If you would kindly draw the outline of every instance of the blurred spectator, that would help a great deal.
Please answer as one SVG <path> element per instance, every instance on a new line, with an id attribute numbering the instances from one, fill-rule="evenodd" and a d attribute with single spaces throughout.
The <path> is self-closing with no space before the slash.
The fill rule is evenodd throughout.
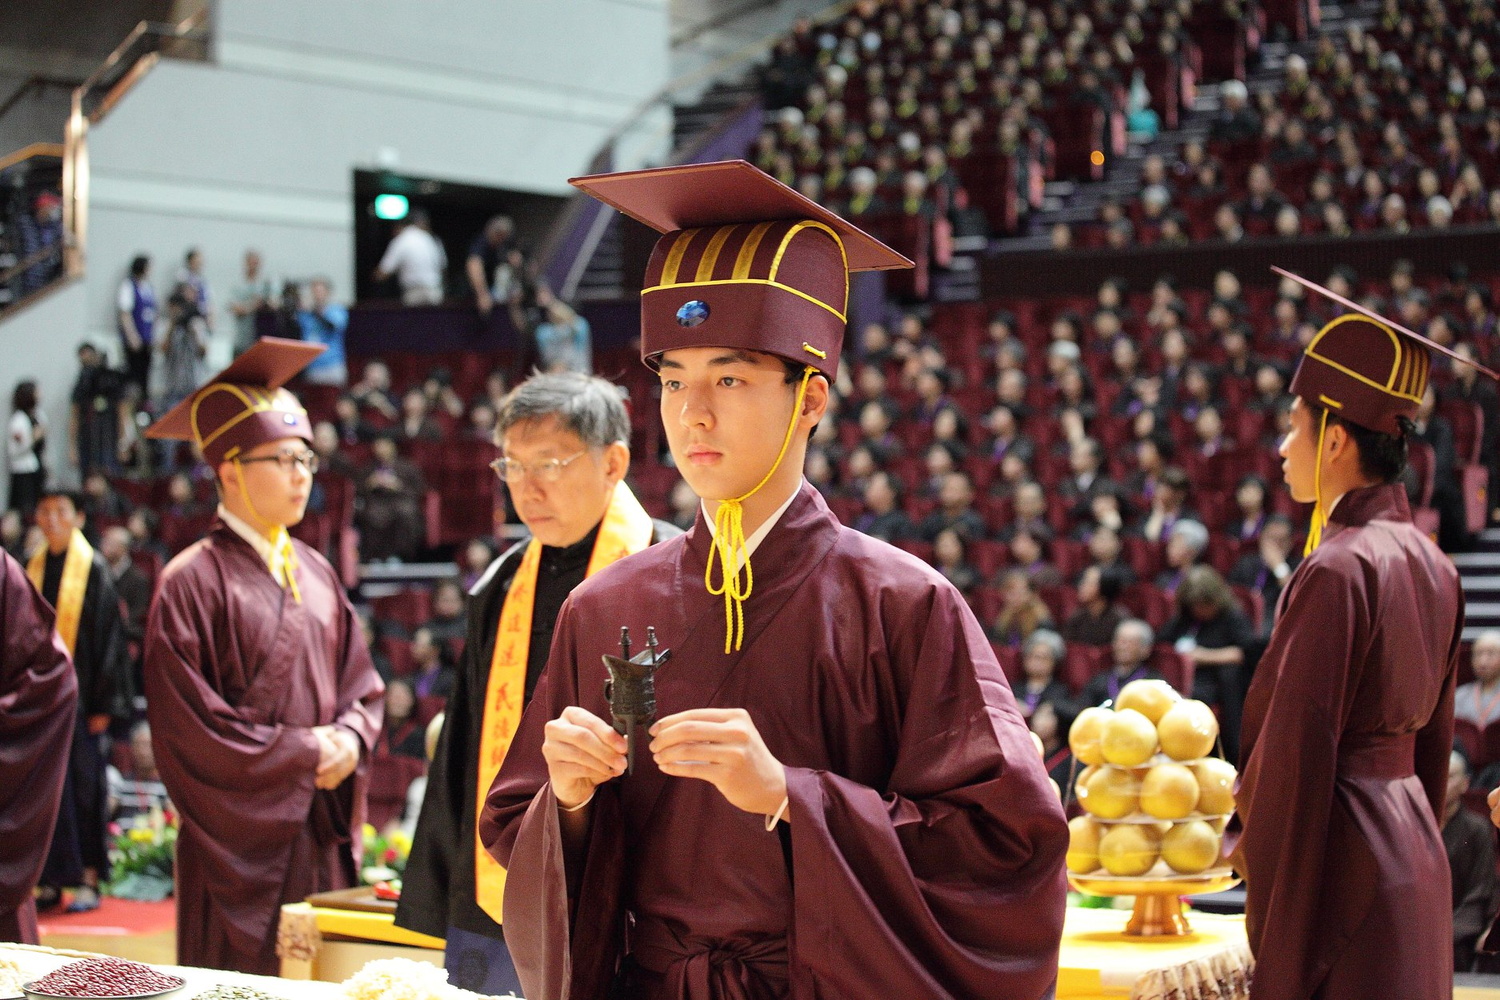
<path id="1" fill-rule="evenodd" d="M 1492 919 L 1496 876 L 1494 829 L 1485 819 L 1464 807 L 1463 796 L 1469 789 L 1472 775 L 1469 762 L 1461 752 L 1455 750 L 1450 753 L 1447 787 L 1441 821 L 1443 841 L 1450 868 L 1453 911 L 1454 967 L 1457 972 L 1469 972 L 1474 966 L 1476 945 Z"/>
<path id="2" fill-rule="evenodd" d="M 85 342 L 78 347 L 79 372 L 70 396 L 69 464 L 77 467 L 81 476 L 86 477 L 97 468 L 113 475 L 119 471 L 120 430 L 128 425 L 129 416 L 124 375 L 108 367 L 102 354 L 92 344 Z"/>
<path id="3" fill-rule="evenodd" d="M 21 514 L 16 509 L 7 509 L 0 513 L 0 547 L 23 565 L 28 554 L 25 542 L 26 536 L 26 527 Z"/>
<path id="4" fill-rule="evenodd" d="M 1452 427 L 1445 417 L 1435 412 L 1436 394 L 1434 386 L 1429 383 L 1415 418 L 1413 439 L 1429 445 L 1433 453 L 1431 506 L 1439 513 L 1438 544 L 1444 551 L 1452 553 L 1465 551 L 1471 542 L 1467 527 L 1463 498 L 1457 468 L 1458 463 Z M 1416 469 L 1409 464 L 1406 472 L 1408 496 L 1414 505 L 1419 498 L 1421 486 L 1416 479 Z"/>
<path id="5" fill-rule="evenodd" d="M 432 234 L 429 217 L 424 209 L 413 209 L 400 229 L 390 242 L 374 274 L 375 281 L 384 281 L 395 275 L 401 294 L 403 305 L 412 306 L 441 304 L 443 297 L 444 274 L 447 264 L 447 258 L 442 243 Z"/>
<path id="6" fill-rule="evenodd" d="M 1190 487 L 1190 481 L 1185 471 L 1172 465 L 1161 472 L 1158 483 L 1151 497 L 1151 509 L 1140 528 L 1141 535 L 1150 541 L 1165 541 L 1169 536 L 1175 524 L 1184 519 L 1191 518 L 1193 514 L 1187 503 Z"/>
<path id="7" fill-rule="evenodd" d="M 214 328 L 213 304 L 209 285 L 203 269 L 204 263 L 202 253 L 198 248 L 191 248 L 185 253 L 183 267 L 177 272 L 176 281 L 178 286 L 187 285 L 193 289 L 193 300 L 203 318 L 205 328 L 211 334 Z"/>
<path id="8" fill-rule="evenodd" d="M 442 429 L 432 417 L 428 398 L 421 388 L 415 386 L 408 389 L 401 397 L 401 412 L 397 430 L 399 438 L 404 441 L 420 440 L 425 441 L 438 441 L 443 438 Z"/>
<path id="9" fill-rule="evenodd" d="M 1237 207 L 1239 220 L 1252 235 L 1267 235 L 1273 231 L 1277 215 L 1287 204 L 1285 198 L 1277 191 L 1269 168 L 1264 163 L 1256 162 L 1249 168 L 1247 180 L 1247 194 Z"/>
<path id="10" fill-rule="evenodd" d="M 1260 476 L 1252 474 L 1242 478 L 1236 486 L 1234 495 L 1235 511 L 1226 529 L 1227 535 L 1239 541 L 1251 541 L 1257 538 L 1267 519 L 1268 486 Z"/>
<path id="11" fill-rule="evenodd" d="M 131 557 L 132 536 L 127 528 L 118 525 L 103 529 L 99 551 L 108 566 L 116 591 L 124 605 L 124 625 L 126 639 L 138 649 L 143 640 L 147 616 L 152 595 L 152 583 L 135 565 Z"/>
<path id="12" fill-rule="evenodd" d="M 966 540 L 955 529 L 949 528 L 939 532 L 934 542 L 933 564 L 940 574 L 961 593 L 968 595 L 976 589 L 980 582 L 979 575 L 968 559 Z"/>
<path id="13" fill-rule="evenodd" d="M 8 509 L 19 511 L 25 521 L 29 521 L 38 503 L 46 478 L 46 469 L 44 461 L 47 421 L 40 405 L 37 383 L 29 379 L 18 382 L 13 391 L 10 416 L 7 431 L 7 462 L 10 475 Z"/>
<path id="14" fill-rule="evenodd" d="M 1220 85 L 1219 92 L 1221 107 L 1210 126 L 1209 137 L 1212 142 L 1231 144 L 1246 142 L 1259 138 L 1261 131 L 1261 119 L 1248 104 L 1248 91 L 1244 84 L 1237 80 L 1230 80 Z"/>
<path id="15" fill-rule="evenodd" d="M 361 476 L 355 522 L 361 533 L 361 556 L 368 561 L 410 561 L 420 550 L 425 532 L 422 513 L 425 486 L 420 472 L 410 462 L 398 457 L 395 440 L 390 435 L 381 435 L 372 442 L 372 462 Z"/>
<path id="16" fill-rule="evenodd" d="M 116 296 L 117 320 L 129 382 L 135 386 L 137 401 L 144 401 L 148 396 L 148 382 L 157 316 L 157 300 L 155 291 L 150 282 L 150 258 L 143 254 L 133 259 L 127 276 L 122 283 Z"/>
<path id="17" fill-rule="evenodd" d="M 489 220 L 480 234 L 476 236 L 469 249 L 465 264 L 467 278 L 474 293 L 477 309 L 483 315 L 488 315 L 496 302 L 509 304 L 513 294 L 519 290 L 519 275 L 513 274 L 510 252 L 514 247 L 514 222 L 509 216 L 497 215 Z"/>
<path id="18" fill-rule="evenodd" d="M 1467 364 L 1455 364 L 1453 368 L 1454 379 L 1444 390 L 1443 398 L 1454 404 L 1465 404 L 1477 407 L 1483 418 L 1479 452 L 1481 461 L 1490 469 L 1490 492 L 1493 496 L 1500 488 L 1500 395 L 1493 380 L 1480 376 L 1475 368 Z M 1455 353 L 1472 361 L 1479 361 L 1474 345 L 1468 341 L 1454 345 Z"/>
<path id="19" fill-rule="evenodd" d="M 309 302 L 307 308 L 299 312 L 298 319 L 302 339 L 307 342 L 324 345 L 327 349 L 307 364 L 302 376 L 307 382 L 317 385 L 344 386 L 347 382 L 347 369 L 345 351 L 345 336 L 349 320 L 348 310 L 331 299 L 331 279 L 319 275 L 309 282 Z"/>
<path id="20" fill-rule="evenodd" d="M 462 594 L 466 594 L 476 585 L 498 553 L 493 543 L 487 538 L 476 538 L 469 541 L 464 548 L 460 568 L 459 584 Z"/>
<path id="21" fill-rule="evenodd" d="M 1161 674 L 1149 666 L 1148 661 L 1155 642 L 1155 632 L 1147 622 L 1137 619 L 1127 619 L 1117 626 L 1110 645 L 1111 655 L 1110 668 L 1095 675 L 1086 683 L 1079 701 L 1081 707 L 1102 705 L 1117 698 L 1122 688 L 1132 681 L 1145 679 L 1164 680 Z"/>
<path id="22" fill-rule="evenodd" d="M 543 320 L 536 325 L 533 334 L 539 361 L 539 369 L 543 372 L 578 372 L 586 374 L 592 373 L 592 351 L 590 326 L 587 320 L 559 299 L 548 293 L 539 297 L 543 313 Z"/>
<path id="23" fill-rule="evenodd" d="M 1066 655 L 1064 641 L 1056 632 L 1046 628 L 1039 628 L 1032 632 L 1023 645 L 1021 657 L 1023 680 L 1016 690 L 1017 706 L 1022 714 L 1029 717 L 1044 701 L 1060 706 L 1071 706 L 1068 688 L 1056 677 Z"/>
<path id="24" fill-rule="evenodd" d="M 1173 524 L 1167 537 L 1164 554 L 1165 567 L 1156 580 L 1156 586 L 1170 596 L 1175 595 L 1176 591 L 1185 581 L 1189 572 L 1195 565 L 1206 548 L 1209 535 L 1208 530 L 1200 522 L 1190 519 L 1180 519 Z"/>
<path id="25" fill-rule="evenodd" d="M 1176 613 L 1160 637 L 1194 662 L 1195 668 L 1192 697 L 1218 708 L 1225 754 L 1231 760 L 1238 758 L 1240 722 L 1248 677 L 1252 674 L 1259 647 L 1254 628 L 1239 606 L 1232 592 L 1221 576 L 1211 566 L 1192 566 L 1175 595 Z"/>
<path id="26" fill-rule="evenodd" d="M 911 538 L 914 534 L 914 528 L 907 514 L 901 508 L 901 486 L 899 480 L 887 471 L 875 471 L 869 478 L 863 493 L 865 512 L 856 520 L 854 527 L 865 534 L 893 543 Z"/>
<path id="27" fill-rule="evenodd" d="M 40 290 L 62 271 L 62 250 L 64 243 L 61 200 L 57 193 L 47 190 L 39 193 L 35 198 L 34 210 L 30 215 L 22 214 L 19 219 L 19 246 L 21 261 L 36 260 L 34 264 L 25 270 L 22 280 L 23 295 Z"/>
<path id="28" fill-rule="evenodd" d="M 1459 687 L 1455 693 L 1454 706 L 1455 718 L 1472 724 L 1481 730 L 1500 719 L 1500 630 L 1486 629 L 1477 636 L 1471 647 L 1471 664 L 1475 679 Z"/>
<path id="29" fill-rule="evenodd" d="M 1072 775 L 1074 764 L 1067 738 L 1067 734 L 1072 724 L 1074 707 L 1071 702 L 1059 703 L 1044 699 L 1028 715 L 1028 727 L 1041 740 L 1044 763 L 1052 780 L 1061 788 L 1067 787 Z"/>
<path id="30" fill-rule="evenodd" d="M 992 641 L 1015 647 L 1021 647 L 1030 636 L 1040 628 L 1051 628 L 1053 624 L 1050 612 L 1045 603 L 1037 594 L 1030 575 L 1026 570 L 1017 568 L 1005 571 L 1001 576 L 1000 587 L 1002 604 L 989 633 Z"/>
<path id="31" fill-rule="evenodd" d="M 465 637 L 466 629 L 464 593 L 459 579 L 450 578 L 438 581 L 433 590 L 431 600 L 431 617 L 425 624 L 433 641 L 448 647 L 456 641 L 461 642 Z"/>
<path id="32" fill-rule="evenodd" d="M 1048 560 L 1048 546 L 1051 535 L 1024 528 L 1018 528 L 1011 531 L 1007 543 L 1011 564 L 1027 573 L 1034 587 L 1051 587 L 1061 585 L 1062 579 L 1056 568 Z"/>
<path id="33" fill-rule="evenodd" d="M 156 766 L 150 728 L 147 722 L 141 721 L 131 726 L 126 767 L 123 771 L 112 764 L 106 765 L 108 815 L 114 822 L 121 822 L 169 807 L 167 792 Z"/>
<path id="34" fill-rule="evenodd" d="M 415 715 L 416 695 L 411 681 L 398 677 L 386 682 L 384 727 L 377 748 L 372 756 L 375 766 L 379 766 L 381 756 L 401 756 L 425 759 L 425 727 L 419 725 Z"/>
<path id="35" fill-rule="evenodd" d="M 81 509 L 88 519 L 84 529 L 87 537 L 97 544 L 97 536 L 91 529 L 102 528 L 102 523 L 120 522 L 130 513 L 131 505 L 111 484 L 105 474 L 96 471 L 89 474 L 83 479 Z"/>
<path id="36" fill-rule="evenodd" d="M 236 356 L 248 349 L 257 339 L 257 313 L 272 307 L 273 290 L 270 280 L 261 274 L 262 260 L 260 254 L 254 250 L 247 250 L 244 255 L 242 275 L 240 281 L 232 290 L 228 305 L 229 310 L 235 321 L 235 338 L 233 349 Z"/>
<path id="37" fill-rule="evenodd" d="M 441 645 L 435 641 L 429 629 L 420 626 L 413 634 L 411 649 L 413 668 L 411 683 L 418 698 L 445 698 L 452 692 L 455 670 Z"/>
<path id="38" fill-rule="evenodd" d="M 374 360 L 366 363 L 360 381 L 349 388 L 348 396 L 360 407 L 372 410 L 386 420 L 393 422 L 398 418 L 399 412 L 391 391 L 391 378 L 388 366 L 382 361 Z M 341 435 L 346 430 L 341 426 Z"/>
<path id="39" fill-rule="evenodd" d="M 158 394 L 161 411 L 169 410 L 197 390 L 202 380 L 202 365 L 207 352 L 209 331 L 205 317 L 200 307 L 197 287 L 189 282 L 181 282 L 175 288 L 167 303 L 167 327 L 157 346 L 161 355 L 161 383 Z M 167 442 L 166 454 L 176 453 L 175 442 Z"/>
<path id="40" fill-rule="evenodd" d="M 1230 573 L 1229 582 L 1257 592 L 1262 596 L 1265 613 L 1261 628 L 1262 634 L 1269 634 L 1272 618 L 1272 612 L 1292 571 L 1300 561 L 1300 553 L 1294 552 L 1292 525 L 1283 515 L 1272 515 L 1266 518 L 1256 541 L 1256 548 L 1240 556 Z"/>
<path id="41" fill-rule="evenodd" d="M 1067 642 L 1095 646 L 1105 646 L 1111 643 L 1117 626 L 1130 615 L 1118 602 L 1127 580 L 1118 569 L 1091 565 L 1084 569 L 1079 579 L 1077 588 L 1078 606 L 1066 620 L 1062 633 Z"/>
<path id="42" fill-rule="evenodd" d="M 132 537 L 131 545 L 134 550 L 153 555 L 164 563 L 171 556 L 159 537 L 160 517 L 155 511 L 144 508 L 137 508 L 126 518 L 126 526 Z"/>
<path id="43" fill-rule="evenodd" d="M 922 540 L 932 543 L 942 531 L 952 528 L 966 540 L 971 541 L 983 538 L 985 534 L 984 521 L 972 506 L 974 497 L 972 484 L 967 474 L 960 472 L 950 472 L 943 476 L 938 499 L 939 507 L 922 520 L 918 533 Z"/>

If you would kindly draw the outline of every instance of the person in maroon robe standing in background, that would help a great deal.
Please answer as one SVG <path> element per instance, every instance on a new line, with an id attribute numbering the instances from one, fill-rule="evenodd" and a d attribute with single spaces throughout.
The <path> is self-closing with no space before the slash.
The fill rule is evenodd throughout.
<path id="1" fill-rule="evenodd" d="M 1247 883 L 1247 930 L 1256 961 L 1252 1000 L 1389 998 L 1447 1000 L 1453 989 L 1450 875 L 1439 828 L 1453 736 L 1453 699 L 1464 606 L 1457 572 L 1449 558 L 1414 526 L 1400 478 L 1412 421 L 1427 384 L 1430 344 L 1372 313 L 1336 317 L 1309 342 L 1292 383 L 1292 428 L 1279 448 L 1291 497 L 1315 504 L 1305 557 L 1282 594 L 1272 635 L 1246 698 L 1237 807 L 1244 831 L 1230 859 Z M 1364 310 L 1304 281 L 1352 309 Z"/>
<path id="2" fill-rule="evenodd" d="M 73 739 L 79 685 L 66 648 L 56 632 L 54 612 L 30 584 L 22 567 L 7 553 L 0 551 L 0 622 L 5 623 L 0 639 L 0 844 L 6 845 L 0 853 L 0 941 L 39 944 L 33 892 L 47 855 L 58 812 Z"/>
<path id="3" fill-rule="evenodd" d="M 655 248 L 642 299 L 642 358 L 662 376 L 662 417 L 676 464 L 704 502 L 692 531 L 622 560 L 579 585 L 562 608 L 547 668 L 487 800 L 479 835 L 508 873 L 504 902 L 508 940 L 526 995 L 533 1000 L 618 996 L 651 1000 L 746 1000 L 854 996 L 1033 999 L 1053 994 L 1066 891 L 1062 862 L 1068 836 L 1060 802 L 982 629 L 960 594 L 933 569 L 891 546 L 841 526 L 801 473 L 808 436 L 825 412 L 845 326 L 848 271 L 903 266 L 901 256 L 743 162 L 588 177 L 577 185 L 666 234 Z M 636 748 L 634 772 L 624 777 L 626 743 L 610 726 L 600 654 L 619 653 L 622 625 L 644 646 L 650 626 L 672 655 L 654 679 L 658 719 Z"/>
<path id="4" fill-rule="evenodd" d="M 278 971 L 275 943 L 280 906 L 316 892 L 353 886 L 360 856 L 369 756 L 381 731 L 383 689 L 338 575 L 321 555 L 286 532 L 302 518 L 317 464 L 307 413 L 283 385 L 323 348 L 265 337 L 203 388 L 152 425 L 147 436 L 194 440 L 217 475 L 221 500 L 217 520 L 206 537 L 183 551 L 165 568 L 146 628 L 144 679 L 156 761 L 182 823 L 177 848 L 178 964 L 274 975 Z"/>

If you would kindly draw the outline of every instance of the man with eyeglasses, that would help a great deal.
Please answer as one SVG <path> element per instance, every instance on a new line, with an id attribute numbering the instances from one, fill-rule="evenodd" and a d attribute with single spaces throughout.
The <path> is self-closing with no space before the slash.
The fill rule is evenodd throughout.
<path id="1" fill-rule="evenodd" d="M 163 782 L 182 819 L 177 848 L 177 959 L 179 964 L 274 976 L 278 970 L 275 943 L 280 906 L 315 893 L 357 885 L 369 754 L 381 730 L 384 692 L 338 575 L 319 553 L 287 534 L 303 517 L 317 463 L 308 414 L 284 385 L 324 347 L 264 337 L 200 390 L 155 422 L 147 436 L 193 441 L 216 474 L 220 496 L 217 520 L 207 535 L 167 565 L 148 619 L 144 656 L 144 677 L 154 750 Z"/>
<path id="2" fill-rule="evenodd" d="M 509 489 L 513 507 L 531 534 L 493 562 L 470 593 L 467 638 L 449 710 L 433 761 L 396 918 L 399 926 L 446 939 L 446 962 L 450 983 L 487 996 L 521 991 L 500 927 L 505 872 L 477 841 L 475 829 L 479 809 L 547 662 L 554 625 L 565 599 L 587 576 L 657 541 L 681 534 L 676 527 L 649 517 L 623 481 L 629 467 L 629 420 L 618 388 L 605 380 L 577 373 L 539 374 L 510 392 L 500 408 L 495 434 L 503 455 L 491 465 Z"/>

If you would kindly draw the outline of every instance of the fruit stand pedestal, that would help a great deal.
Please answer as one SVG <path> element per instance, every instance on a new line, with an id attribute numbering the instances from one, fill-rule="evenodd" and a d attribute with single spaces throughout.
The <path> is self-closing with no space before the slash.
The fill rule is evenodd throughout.
<path id="1" fill-rule="evenodd" d="M 1067 910 L 1061 949 L 1057 1000 L 1159 1000 L 1168 996 L 1185 1000 L 1217 1000 L 1221 997 L 1247 998 L 1252 961 L 1242 917 L 1194 912 L 1190 932 L 1178 935 L 1144 937 L 1122 932 L 1121 911 L 1071 907 Z"/>

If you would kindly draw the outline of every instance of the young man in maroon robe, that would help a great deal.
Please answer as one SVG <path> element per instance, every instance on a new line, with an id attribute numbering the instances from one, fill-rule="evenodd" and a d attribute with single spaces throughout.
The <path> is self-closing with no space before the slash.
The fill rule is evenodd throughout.
<path id="1" fill-rule="evenodd" d="M 527 996 L 536 1000 L 615 996 L 738 1000 L 854 996 L 1038 998 L 1052 993 L 1066 896 L 1062 860 L 1068 837 L 1059 801 L 981 627 L 957 591 L 932 569 L 886 544 L 842 527 L 801 474 L 807 438 L 825 412 L 844 330 L 848 271 L 903 266 L 900 255 L 744 163 L 735 162 L 586 178 L 578 185 L 662 232 L 642 293 L 643 358 L 662 375 L 662 417 L 677 466 L 705 503 L 691 532 L 624 560 L 578 586 L 561 612 L 547 669 L 489 797 L 479 833 L 507 870 L 507 935 Z M 601 654 L 618 653 L 622 625 L 643 645 L 650 626 L 672 655 L 654 679 L 658 720 L 636 747 L 634 772 L 624 776 L 626 743 L 609 725 Z"/>
<path id="2" fill-rule="evenodd" d="M 1308 345 L 1293 381 L 1292 428 L 1279 449 L 1292 498 L 1315 504 L 1306 555 L 1280 599 L 1276 624 L 1246 700 L 1238 809 L 1244 830 L 1231 859 L 1247 883 L 1247 930 L 1257 962 L 1251 996 L 1256 1000 L 1391 998 L 1430 1000 L 1451 998 L 1453 969 L 1449 870 L 1439 828 L 1452 745 L 1454 683 L 1464 612 L 1457 572 L 1450 559 L 1414 526 L 1401 482 L 1412 419 L 1427 387 L 1429 344 L 1372 314 L 1342 316 L 1327 324 Z"/>
<path id="3" fill-rule="evenodd" d="M 0 941 L 38 944 L 34 890 L 46 858 L 57 817 L 73 741 L 78 682 L 66 649 L 55 628 L 55 614 L 29 582 L 22 567 L 7 553 L 0 551 L 0 688 L 0 830 L 0 928 Z"/>
<path id="4" fill-rule="evenodd" d="M 207 536 L 167 564 L 147 625 L 144 674 L 154 750 L 163 781 L 183 820 L 177 847 L 178 963 L 273 975 L 279 906 L 317 892 L 355 885 L 365 803 L 366 763 L 381 729 L 383 689 L 336 571 L 315 550 L 289 537 L 286 529 L 302 518 L 316 465 L 307 413 L 283 385 L 323 348 L 266 337 L 148 431 L 150 437 L 194 440 L 217 475 L 221 500 L 217 520 Z"/>
<path id="5" fill-rule="evenodd" d="M 499 995 L 520 990 L 501 926 L 504 873 L 477 841 L 478 811 L 516 727 L 546 665 L 557 614 L 570 592 L 588 576 L 649 544 L 682 534 L 675 526 L 649 518 L 624 481 L 630 465 L 630 421 L 618 388 L 602 379 L 576 373 L 540 374 L 517 386 L 501 405 L 494 434 L 503 456 L 495 470 L 506 482 L 518 516 L 531 534 L 494 561 L 470 593 L 467 640 L 439 742 L 431 767 L 395 920 L 398 925 L 446 940 L 445 961 L 451 984 L 482 994 Z M 506 690 L 511 705 L 492 696 Z M 482 752 L 487 747 L 500 751 L 498 758 Z"/>

